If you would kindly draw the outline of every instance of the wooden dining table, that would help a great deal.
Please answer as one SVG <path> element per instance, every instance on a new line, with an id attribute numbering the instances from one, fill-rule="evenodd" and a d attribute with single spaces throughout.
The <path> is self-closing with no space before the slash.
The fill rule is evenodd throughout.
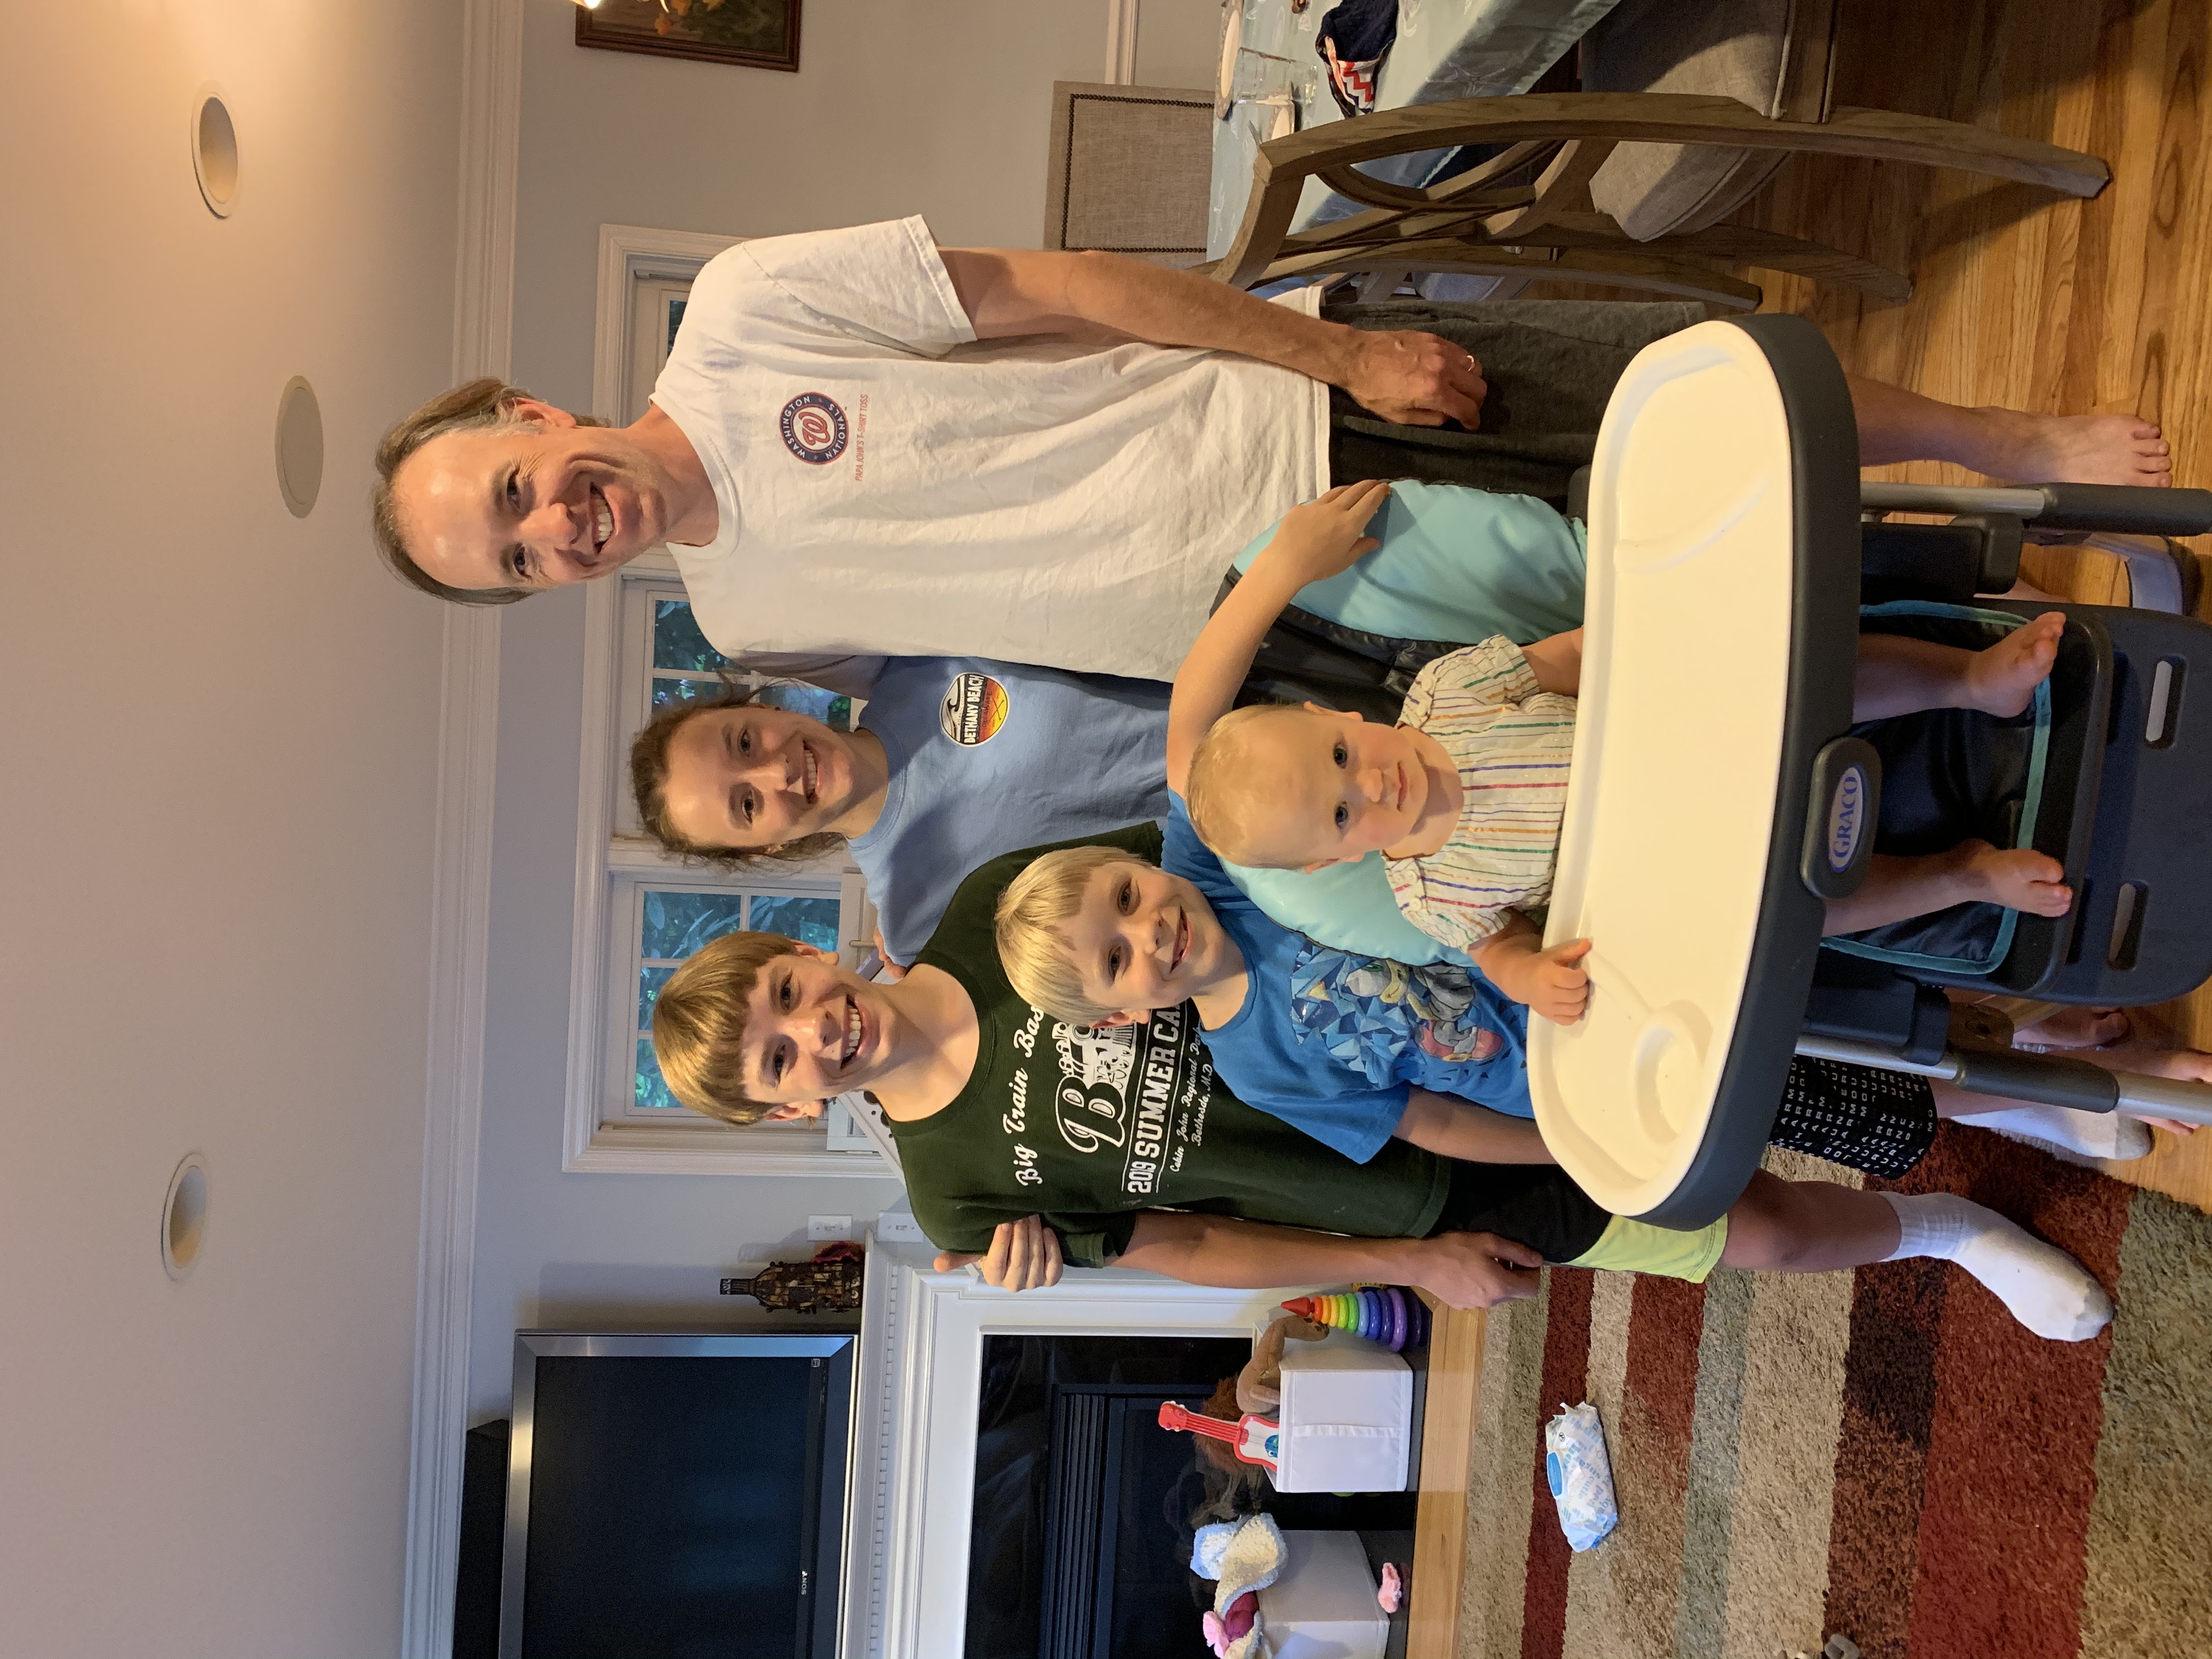
<path id="1" fill-rule="evenodd" d="M 1208 258 L 1225 254 L 1241 222 L 1260 144 L 1271 137 L 1345 118 L 1330 90 L 1316 40 L 1333 0 L 1314 0 L 1295 10 L 1292 0 L 1226 0 L 1211 176 L 1207 236 Z M 1376 109 L 1525 92 L 1618 3 L 1618 0 L 1400 0 L 1397 33 L 1376 80 Z M 1432 151 L 1393 158 L 1368 169 L 1388 182 L 1413 185 L 1425 183 L 1451 152 Z M 1316 181 L 1309 181 L 1292 228 L 1301 229 L 1359 210 Z"/>

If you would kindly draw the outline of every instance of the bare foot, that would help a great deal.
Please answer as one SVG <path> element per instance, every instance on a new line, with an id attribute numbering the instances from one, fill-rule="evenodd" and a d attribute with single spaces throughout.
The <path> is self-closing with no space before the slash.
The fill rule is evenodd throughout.
<path id="1" fill-rule="evenodd" d="M 1968 877 L 1981 887 L 1981 898 L 2008 908 L 2045 916 L 2064 915 L 2070 907 L 2073 894 L 2063 880 L 2063 866 L 2056 860 L 2032 849 L 1998 849 L 1984 842 L 1975 841 L 1962 844 Z"/>
<path id="2" fill-rule="evenodd" d="M 2037 1052 L 2096 1048 L 2121 1041 L 2132 1033 L 2132 1024 L 2128 1015 L 2121 1010 L 2072 1006 L 2058 1008 L 2033 1024 L 2015 1029 L 2013 1046 L 2025 1051 Z"/>
<path id="3" fill-rule="evenodd" d="M 1975 411 L 1990 421 L 1990 443 L 1968 464 L 1991 476 L 2028 483 L 2061 482 L 2165 487 L 2172 483 L 2169 447 L 2155 424 L 2133 415 L 2064 416 L 2031 414 L 1991 408 Z"/>
<path id="4" fill-rule="evenodd" d="M 2015 716 L 2025 711 L 2035 690 L 2050 675 L 2066 620 L 2063 613 L 2053 611 L 2040 615 L 1968 659 L 1964 676 L 1964 706 L 2000 717 Z"/>
<path id="5" fill-rule="evenodd" d="M 2130 1045 L 2100 1049 L 2089 1058 L 2109 1070 L 2128 1072 L 2182 1081 L 2212 1083 L 2212 1054 L 2190 1049 L 2160 1048 Z M 2179 1134 L 2193 1134 L 2198 1126 L 2160 1117 L 2143 1117 L 2140 1121 Z"/>

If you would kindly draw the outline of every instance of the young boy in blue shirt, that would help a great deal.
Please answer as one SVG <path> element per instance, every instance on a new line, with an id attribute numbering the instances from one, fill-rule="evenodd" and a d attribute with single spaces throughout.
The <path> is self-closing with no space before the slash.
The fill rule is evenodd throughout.
<path id="1" fill-rule="evenodd" d="M 1398 964 L 1323 954 L 1238 896 L 1195 836 L 1176 797 L 1158 868 L 1123 847 L 1088 845 L 1042 854 L 1006 884 L 997 903 L 997 942 L 1006 977 L 1015 994 L 1079 1030 L 1149 1023 L 1155 1013 L 1191 1005 L 1217 1073 L 1238 1097 L 1362 1161 L 1397 1138 L 1442 1156 L 1477 1163 L 1549 1161 L 1533 1125 L 1483 1108 L 1526 1102 L 1517 1037 L 1496 1000 L 1440 998 Z M 1716 1266 L 1814 1273 L 1923 1255 L 1954 1261 L 1985 1286 L 2027 1328 L 2054 1340 L 2086 1340 L 2111 1319 L 2110 1298 L 2077 1262 L 1994 1212 L 1948 1193 L 1903 1196 L 1819 1182 L 1787 1182 L 1761 1170 L 1724 1218 L 1695 1231 L 1675 1231 L 1615 1215 L 1571 1265 L 1650 1273 L 1701 1282 Z M 1485 1090 L 1479 1103 L 1430 1086 L 1441 1080 Z M 1316 1001 L 1340 1013 L 1310 1018 L 1299 1009 Z"/>

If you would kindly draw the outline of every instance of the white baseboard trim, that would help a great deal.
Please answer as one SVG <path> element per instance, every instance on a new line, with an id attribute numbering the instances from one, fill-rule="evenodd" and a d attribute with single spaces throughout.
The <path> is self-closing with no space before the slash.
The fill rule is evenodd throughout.
<path id="1" fill-rule="evenodd" d="M 498 611 L 449 606 L 445 617 L 429 961 L 426 1095 L 410 1452 L 400 1649 L 404 1659 L 446 1659 L 450 1655 L 459 1534 L 483 1073 L 500 652 Z M 464 0 L 460 17 L 461 77 L 453 379 L 511 374 L 514 262 L 521 91 L 523 0 Z"/>
<path id="2" fill-rule="evenodd" d="M 524 0 L 463 0 L 459 223 L 455 297 L 454 377 L 457 381 L 477 375 L 508 376 L 512 370 L 512 329 L 520 118 Z"/>
<path id="3" fill-rule="evenodd" d="M 1137 79 L 1137 53 L 1141 0 L 1107 0 L 1105 64 L 1103 82 L 1116 85 L 1134 85 Z"/>
<path id="4" fill-rule="evenodd" d="M 410 1659 L 442 1659 L 449 1654 L 460 1518 L 483 1073 L 500 646 L 497 611 L 453 607 L 446 617 L 428 1020 L 429 1042 L 422 1199 L 403 1653 Z"/>

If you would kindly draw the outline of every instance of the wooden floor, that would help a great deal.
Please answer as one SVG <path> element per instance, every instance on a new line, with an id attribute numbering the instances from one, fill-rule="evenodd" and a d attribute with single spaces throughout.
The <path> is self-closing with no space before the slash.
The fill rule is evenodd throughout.
<path id="1" fill-rule="evenodd" d="M 1904 307 L 1881 307 L 1844 290 L 1760 272 L 1769 309 L 1798 312 L 1819 322 L 1849 369 L 1954 403 L 2070 413 L 2135 411 L 2160 422 L 2174 450 L 2176 484 L 2212 488 L 2212 137 L 2200 104 L 2212 41 L 2212 0 L 1844 0 L 1834 102 L 1947 117 L 2092 152 L 2111 164 L 2114 182 L 2094 201 L 2070 203 L 2032 188 L 1894 164 L 1794 158 L 1742 219 L 1869 257 L 1915 278 L 1917 295 Z M 1480 1314 L 1446 1314 L 1435 1339 L 1449 1362 L 1431 1370 L 1409 1659 L 1452 1659 L 1464 1534 L 1463 1473 L 1482 1343 Z M 2110 1171 L 2212 1210 L 2212 1129 L 2182 1142 L 2162 1133 L 2152 1156 Z M 2124 602 L 2124 571 L 2104 556 L 2044 553 L 2028 572 L 2039 586 L 2088 602 Z M 2139 1029 L 2185 1046 L 2212 1048 L 2212 989 L 2137 1016 Z M 1928 482 L 1968 477 L 1956 470 L 1921 464 L 1874 474 Z M 2204 846 L 2212 880 L 2212 826 L 2196 827 Z"/>

